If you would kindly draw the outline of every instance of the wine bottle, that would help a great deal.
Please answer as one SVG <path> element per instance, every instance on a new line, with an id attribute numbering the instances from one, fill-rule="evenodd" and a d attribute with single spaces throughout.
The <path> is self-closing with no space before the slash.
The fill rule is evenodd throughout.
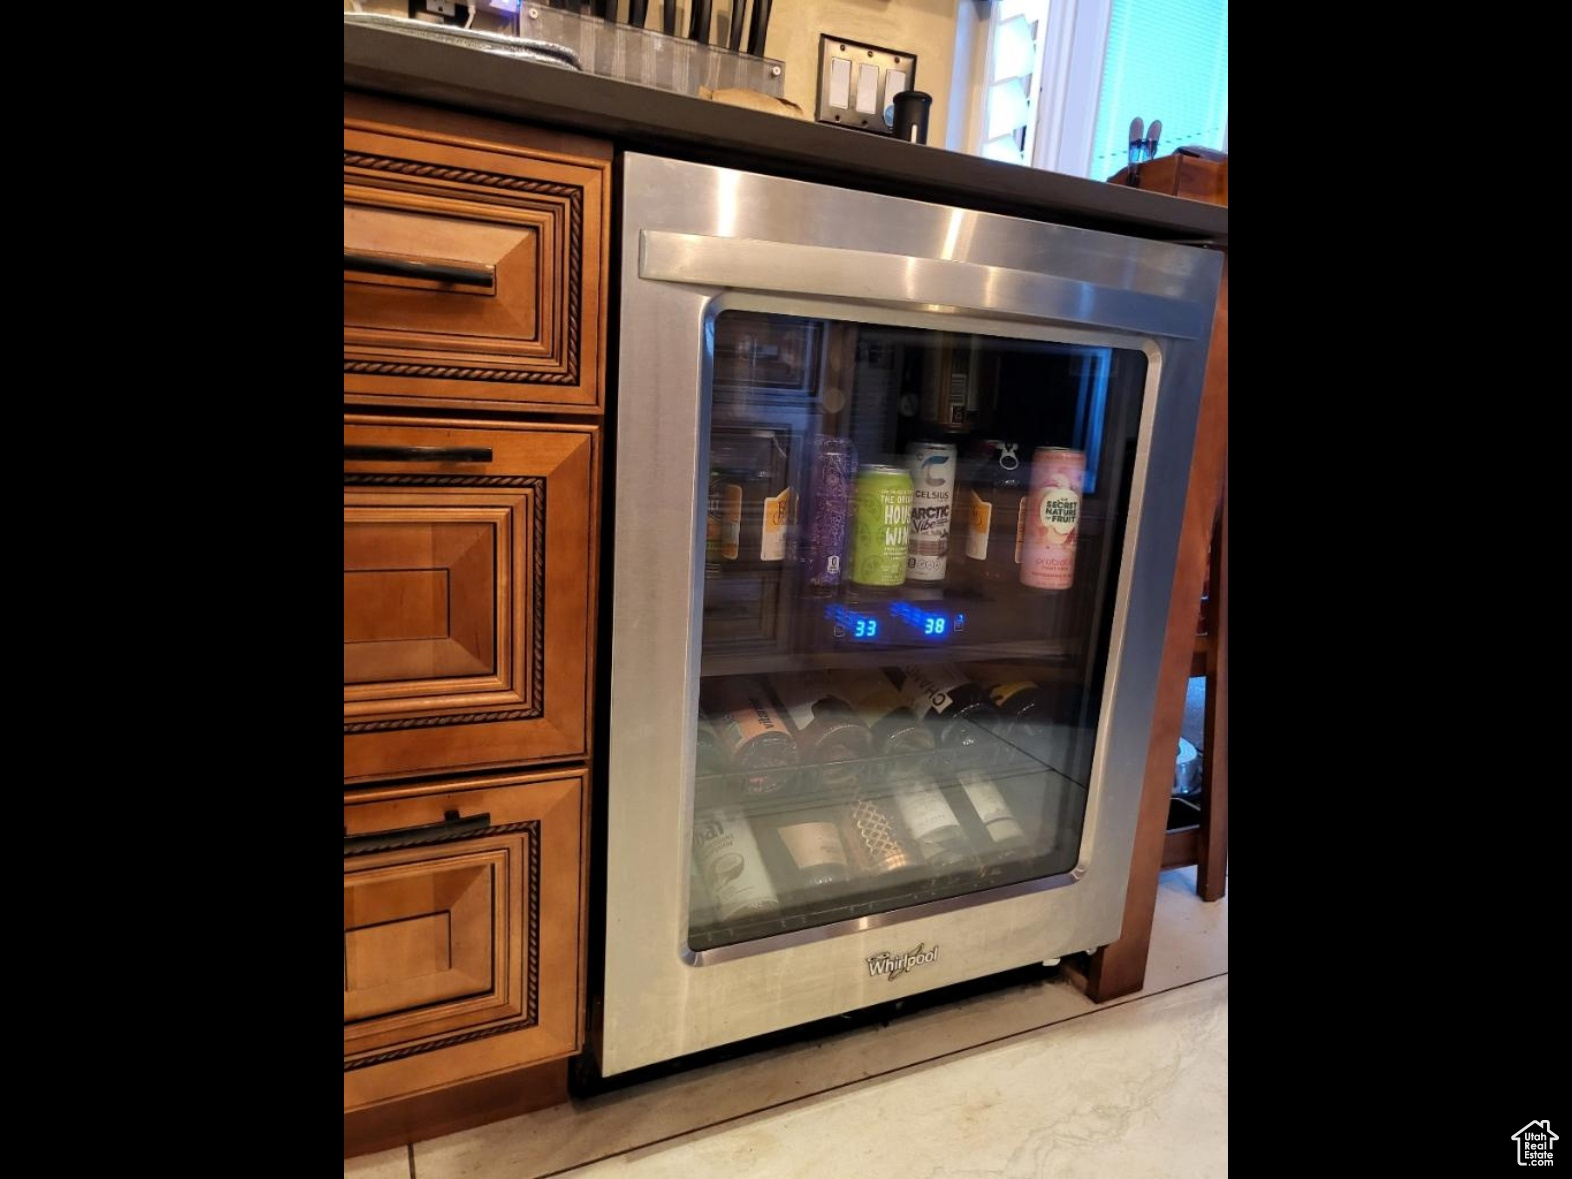
<path id="1" fill-rule="evenodd" d="M 1029 468 L 1018 458 L 1019 443 L 991 440 L 986 443 L 985 460 L 966 496 L 965 503 L 968 525 L 965 553 L 968 563 L 981 571 L 981 580 L 989 582 L 1017 582 L 1024 527 L 1023 507 L 1030 489 Z"/>
<path id="2" fill-rule="evenodd" d="M 805 806 L 785 811 L 757 817 L 754 827 L 767 829 L 782 855 L 776 858 L 785 866 L 783 900 L 788 905 L 823 896 L 847 881 L 850 872 L 847 854 L 835 813 L 829 807 Z"/>
<path id="3" fill-rule="evenodd" d="M 949 802 L 931 777 L 922 775 L 901 783 L 892 793 L 892 800 L 903 821 L 922 860 L 929 867 L 939 871 L 941 879 L 977 870 L 981 867 L 978 855 Z"/>
<path id="4" fill-rule="evenodd" d="M 696 744 L 695 763 L 696 795 L 704 796 L 708 800 L 720 801 L 722 785 L 730 768 L 730 761 L 712 720 L 702 708 L 698 711 L 695 740 Z"/>
<path id="5" fill-rule="evenodd" d="M 793 786 L 800 759 L 796 741 L 761 682 L 748 676 L 707 682 L 701 687 L 701 706 L 714 723 L 721 746 L 729 758 L 743 798 L 769 797 Z"/>
<path id="6" fill-rule="evenodd" d="M 836 671 L 833 679 L 835 690 L 855 706 L 861 719 L 869 728 L 873 755 L 878 761 L 878 773 L 872 777 L 876 780 L 884 780 L 926 768 L 936 748 L 934 734 L 905 703 L 889 676 L 878 668 Z"/>
<path id="7" fill-rule="evenodd" d="M 1069 691 L 1054 692 L 1024 678 L 1002 678 L 998 675 L 974 674 L 973 678 L 985 686 L 990 699 L 999 710 L 1001 721 L 1000 735 L 1014 748 L 1023 750 L 1040 763 L 1058 767 L 1066 763 L 1074 729 L 1072 722 L 1076 695 Z"/>
<path id="8" fill-rule="evenodd" d="M 824 671 L 771 674 L 769 681 L 793 730 L 800 758 L 805 765 L 813 767 L 820 789 L 832 796 L 841 793 L 857 784 L 871 754 L 871 734 L 852 704 L 839 695 Z M 803 782 L 799 789 L 808 789 L 808 782 Z"/>
<path id="9" fill-rule="evenodd" d="M 779 896 L 767 872 L 762 855 L 747 819 L 737 810 L 717 809 L 695 817 L 694 846 L 718 918 L 723 921 L 777 914 L 781 908 Z"/>
<path id="10" fill-rule="evenodd" d="M 957 805 L 958 814 L 964 819 L 975 818 L 974 842 L 978 844 L 982 863 L 992 866 L 1025 858 L 1031 846 L 1031 842 L 998 785 L 987 772 L 975 768 L 961 768 L 956 773 L 949 792 Z"/>
<path id="11" fill-rule="evenodd" d="M 918 860 L 901 823 L 891 812 L 885 800 L 861 793 L 855 799 L 834 809 L 853 870 L 858 877 L 879 885 L 896 883 L 906 878 L 917 865 Z"/>
<path id="12" fill-rule="evenodd" d="M 710 924 L 715 920 L 715 907 L 697 855 L 690 855 L 689 906 L 689 929 L 698 929 Z"/>
<path id="13" fill-rule="evenodd" d="M 944 761 L 951 769 L 964 765 L 985 765 L 993 763 L 1001 756 L 1003 745 L 996 734 L 1002 723 L 999 711 L 983 688 L 971 680 L 955 664 L 903 665 L 889 671 L 903 700 L 915 715 L 933 728 L 936 743 L 944 753 Z"/>

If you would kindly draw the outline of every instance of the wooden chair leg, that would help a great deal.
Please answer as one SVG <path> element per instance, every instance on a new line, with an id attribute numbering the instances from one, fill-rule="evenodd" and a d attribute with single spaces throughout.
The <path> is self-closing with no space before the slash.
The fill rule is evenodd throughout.
<path id="1" fill-rule="evenodd" d="M 1205 706 L 1205 739 L 1202 757 L 1201 825 L 1198 834 L 1197 892 L 1205 902 L 1222 899 L 1226 885 L 1227 849 L 1228 750 L 1227 737 L 1227 589 L 1228 497 L 1225 467 L 1219 521 L 1211 556 L 1211 589 L 1208 602 L 1209 626 L 1212 641 L 1207 663 Z"/>

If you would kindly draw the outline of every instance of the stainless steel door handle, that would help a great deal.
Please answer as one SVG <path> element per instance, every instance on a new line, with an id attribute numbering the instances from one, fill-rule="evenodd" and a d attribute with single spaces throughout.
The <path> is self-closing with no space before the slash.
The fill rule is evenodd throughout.
<path id="1" fill-rule="evenodd" d="M 1083 324 L 1117 326 L 1140 322 L 1159 335 L 1198 340 L 1210 332 L 1210 309 L 1185 301 L 992 265 L 940 259 L 911 257 L 844 248 L 644 230 L 640 232 L 638 270 L 641 279 L 729 288 L 853 299 L 874 303 L 989 312 L 1030 307 L 1034 318 L 1064 319 Z"/>

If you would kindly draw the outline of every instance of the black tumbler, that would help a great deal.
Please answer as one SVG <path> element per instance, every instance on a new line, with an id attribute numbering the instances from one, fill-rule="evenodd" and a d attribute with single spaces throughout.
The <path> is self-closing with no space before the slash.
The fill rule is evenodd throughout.
<path id="1" fill-rule="evenodd" d="M 927 144 L 929 116 L 932 100 L 931 94 L 917 91 L 903 91 L 893 97 L 894 119 L 893 136 L 904 141 L 920 144 Z"/>

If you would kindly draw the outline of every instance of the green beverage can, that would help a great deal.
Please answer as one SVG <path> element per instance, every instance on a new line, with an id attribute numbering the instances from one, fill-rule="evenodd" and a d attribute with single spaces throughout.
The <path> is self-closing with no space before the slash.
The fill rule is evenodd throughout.
<path id="1" fill-rule="evenodd" d="M 858 585 L 892 587 L 902 585 L 906 578 L 909 530 L 914 496 L 914 485 L 909 471 L 902 467 L 883 465 L 861 465 L 858 470 L 853 497 L 851 581 Z"/>

